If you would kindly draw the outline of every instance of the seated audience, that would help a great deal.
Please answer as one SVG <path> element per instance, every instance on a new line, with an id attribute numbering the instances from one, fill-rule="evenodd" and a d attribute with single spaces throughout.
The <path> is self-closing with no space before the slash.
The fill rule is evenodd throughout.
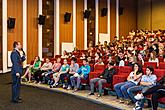
<path id="1" fill-rule="evenodd" d="M 127 82 L 125 82 L 119 83 L 114 85 L 114 90 L 115 90 L 118 97 L 121 103 L 125 103 L 124 102 L 128 104 L 129 102 L 130 104 L 129 96 L 128 91 L 127 93 L 128 88 L 138 85 L 138 84 L 140 81 L 141 77 L 143 73 L 142 69 L 138 63 L 135 63 L 133 69 L 133 70 L 129 75 L 127 78 Z"/>
<path id="2" fill-rule="evenodd" d="M 81 81 L 81 79 L 83 79 L 87 80 L 88 79 L 88 75 L 90 71 L 90 67 L 88 63 L 87 59 L 83 59 L 83 66 L 82 66 L 78 69 L 77 73 L 75 73 L 72 77 L 71 75 L 70 81 L 71 79 L 71 83 L 74 88 L 75 93 L 79 88 Z M 77 85 L 76 83 L 77 81 Z"/>
<path id="3" fill-rule="evenodd" d="M 68 54 L 66 50 L 64 50 L 63 53 L 64 54 L 60 57 L 64 59 L 69 58 Z"/>
<path id="4" fill-rule="evenodd" d="M 78 70 L 79 68 L 79 66 L 76 62 L 77 60 L 74 56 L 71 60 L 70 70 L 69 73 L 65 73 L 60 75 L 60 79 L 61 79 L 63 85 L 64 83 L 65 87 L 67 87 L 68 90 L 70 90 L 72 86 L 71 84 L 70 77 L 74 75 Z M 67 77 L 67 82 L 65 82 L 65 79 L 63 78 Z"/>
<path id="5" fill-rule="evenodd" d="M 116 66 L 124 66 L 125 65 L 124 62 L 124 55 L 122 51 L 119 51 L 118 55 L 115 57 Z"/>
<path id="6" fill-rule="evenodd" d="M 89 95 L 94 95 L 94 91 L 95 83 L 99 82 L 98 83 L 98 88 L 99 90 L 98 97 L 100 97 L 102 92 L 102 85 L 105 83 L 112 83 L 112 80 L 113 76 L 116 72 L 116 70 L 112 67 L 114 66 L 114 62 L 110 62 L 109 64 L 108 62 L 108 67 L 100 74 L 98 78 L 94 78 L 90 80 L 90 85 L 91 93 L 90 91 Z"/>
<path id="7" fill-rule="evenodd" d="M 40 69 L 41 70 L 37 70 L 34 74 L 35 82 L 33 83 L 39 83 L 39 84 L 43 81 L 43 77 L 42 74 L 48 72 L 51 68 L 52 64 L 48 58 L 46 58 L 46 61 Z"/>
<path id="8" fill-rule="evenodd" d="M 45 74 L 45 83 L 49 82 L 47 83 L 50 84 L 51 82 L 51 78 L 50 78 L 52 74 L 56 73 L 57 71 L 58 73 L 61 67 L 61 58 L 57 58 L 57 61 L 54 61 L 54 64 L 52 66 L 50 71 Z"/>
<path id="9" fill-rule="evenodd" d="M 159 61 L 157 57 L 156 59 L 156 53 L 157 52 L 153 51 L 150 53 L 150 57 L 148 62 L 156 62 L 157 64 L 157 68 L 159 65 Z"/>
<path id="10" fill-rule="evenodd" d="M 146 75 L 143 75 L 140 82 L 140 85 L 135 86 L 128 88 L 127 93 L 128 91 L 129 96 L 133 103 L 136 103 L 137 100 L 134 98 L 134 94 L 135 94 L 140 91 L 144 91 L 150 88 L 156 84 L 157 77 L 156 76 L 154 73 L 154 70 L 152 66 L 148 66 L 146 69 Z"/>
<path id="11" fill-rule="evenodd" d="M 53 85 L 50 85 L 50 87 L 54 87 L 58 86 L 58 83 L 60 79 L 60 76 L 63 74 L 67 74 L 68 73 L 70 68 L 68 64 L 66 59 L 64 59 L 63 64 L 61 67 L 60 71 L 53 74 L 53 78 L 55 82 L 54 83 Z M 67 87 L 66 86 L 63 82 L 63 88 Z"/>
<path id="12" fill-rule="evenodd" d="M 31 75 L 34 75 L 35 72 L 41 68 L 41 61 L 39 56 L 35 58 L 33 65 L 30 65 L 29 68 L 28 67 L 25 73 L 22 77 L 23 80 L 28 74 L 28 82 L 31 82 Z"/>
<path id="13" fill-rule="evenodd" d="M 96 65 L 104 65 L 104 61 L 103 63 L 101 56 L 95 64 Z"/>
<path id="14" fill-rule="evenodd" d="M 136 103 L 136 105 L 134 109 L 135 110 L 142 110 L 142 108 L 140 104 L 141 100 L 148 95 L 152 94 L 151 100 L 152 106 L 152 110 L 157 110 L 158 104 L 158 99 L 163 98 L 161 97 L 165 97 L 165 76 L 160 80 L 159 80 L 157 84 L 154 86 L 145 91 L 140 94 L 138 94 L 134 97 L 136 100 L 140 100 Z"/>

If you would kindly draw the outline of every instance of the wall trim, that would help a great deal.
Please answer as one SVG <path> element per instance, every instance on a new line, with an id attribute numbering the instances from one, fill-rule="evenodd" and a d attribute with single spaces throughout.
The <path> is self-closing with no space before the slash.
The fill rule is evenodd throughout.
<path id="1" fill-rule="evenodd" d="M 39 25 L 38 23 L 38 55 L 41 59 L 42 57 L 42 25 Z M 38 0 L 38 15 L 42 14 L 42 0 Z"/>
<path id="2" fill-rule="evenodd" d="M 3 61 L 2 59 L 3 65 L 3 73 L 7 72 L 7 56 L 8 58 L 7 51 L 7 0 L 2 0 L 2 37 L 3 35 L 2 44 L 2 48 L 3 46 L 2 51 L 3 59 L 2 57 Z"/>
<path id="3" fill-rule="evenodd" d="M 110 37 L 110 0 L 107 0 L 107 5 L 108 11 L 107 24 L 108 22 L 107 29 L 108 34 Z M 111 39 L 110 38 L 110 40 L 111 40 Z"/>
<path id="4" fill-rule="evenodd" d="M 27 1 L 27 0 L 23 0 L 23 49 L 27 55 Z M 25 66 L 27 62 L 27 59 L 24 63 Z M 29 56 L 25 56 L 27 57 Z"/>
<path id="5" fill-rule="evenodd" d="M 76 46 L 76 0 L 73 0 L 73 44 L 75 48 Z"/>
<path id="6" fill-rule="evenodd" d="M 95 12 L 96 10 L 95 15 L 95 45 L 97 45 L 99 40 L 98 37 L 99 33 L 98 30 L 98 25 L 99 11 L 99 0 L 95 0 Z"/>
<path id="7" fill-rule="evenodd" d="M 116 0 L 116 34 L 118 41 L 119 39 L 119 0 Z"/>
<path id="8" fill-rule="evenodd" d="M 84 22 L 84 49 L 87 49 L 87 19 L 85 17 Z M 87 0 L 84 0 L 84 11 L 87 10 Z"/>
<path id="9" fill-rule="evenodd" d="M 55 31 L 55 41 L 54 39 L 55 44 L 54 47 L 55 45 L 54 49 L 55 47 L 55 52 L 53 52 L 57 55 L 61 54 L 60 53 L 59 50 L 60 46 L 59 39 L 59 26 L 60 28 L 59 23 L 59 7 L 60 3 L 59 5 L 59 0 L 54 0 L 55 6 L 54 5 L 55 9 L 54 13 L 55 17 L 55 29 L 54 27 Z"/>

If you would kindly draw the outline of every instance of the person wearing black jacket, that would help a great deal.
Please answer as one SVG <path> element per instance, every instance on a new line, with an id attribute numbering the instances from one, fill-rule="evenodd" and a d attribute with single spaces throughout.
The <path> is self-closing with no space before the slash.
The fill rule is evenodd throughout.
<path id="1" fill-rule="evenodd" d="M 90 80 L 90 85 L 91 93 L 90 91 L 89 95 L 94 95 L 94 91 L 95 83 L 99 82 L 98 83 L 99 92 L 98 97 L 100 97 L 102 92 L 102 87 L 103 83 L 111 83 L 112 81 L 113 76 L 116 72 L 116 70 L 112 67 L 114 66 L 114 62 L 110 62 L 109 64 L 108 62 L 108 67 L 97 77 L 99 78 L 94 78 Z"/>

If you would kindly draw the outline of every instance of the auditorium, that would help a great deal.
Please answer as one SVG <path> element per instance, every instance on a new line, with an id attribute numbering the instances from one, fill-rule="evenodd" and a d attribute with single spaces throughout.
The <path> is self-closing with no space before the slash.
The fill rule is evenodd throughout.
<path id="1" fill-rule="evenodd" d="M 165 0 L 0 0 L 0 110 L 165 110 Z"/>

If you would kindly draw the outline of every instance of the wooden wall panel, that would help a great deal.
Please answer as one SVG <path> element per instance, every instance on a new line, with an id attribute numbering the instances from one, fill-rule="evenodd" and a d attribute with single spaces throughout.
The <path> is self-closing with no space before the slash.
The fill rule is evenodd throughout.
<path id="1" fill-rule="evenodd" d="M 27 0 L 27 63 L 31 63 L 29 62 L 36 56 L 38 56 L 38 19 L 37 21 L 38 15 L 38 0 Z"/>
<path id="2" fill-rule="evenodd" d="M 123 8 L 123 14 L 119 16 L 119 35 L 121 36 L 125 36 L 125 38 L 132 29 L 136 30 L 137 28 L 137 0 L 120 0 L 120 4 L 119 6 Z"/>
<path id="3" fill-rule="evenodd" d="M 156 30 L 160 29 L 164 30 L 165 28 L 165 0 L 152 0 L 152 16 L 151 14 L 152 20 L 152 30 Z"/>
<path id="4" fill-rule="evenodd" d="M 99 33 L 107 33 L 107 23 L 108 13 L 107 16 L 102 17 L 101 14 L 102 7 L 103 8 L 107 8 L 107 0 L 99 0 L 99 12 L 98 23 L 99 21 L 98 25 L 99 29 Z"/>
<path id="5" fill-rule="evenodd" d="M 61 52 L 61 48 L 62 42 L 73 42 L 73 0 L 60 0 L 60 10 L 59 8 L 60 12 L 60 50 Z M 67 12 L 71 13 L 71 17 L 70 22 L 66 23 L 64 21 L 64 16 L 65 12 Z"/>
<path id="6" fill-rule="evenodd" d="M 10 30 L 8 28 L 7 39 L 7 48 L 8 46 L 7 50 L 9 51 L 13 49 L 13 45 L 12 45 L 14 41 L 20 41 L 22 44 L 23 38 L 23 0 L 8 0 L 7 3 L 7 16 L 10 17 L 10 16 L 16 18 L 15 27 L 14 29 Z"/>
<path id="7" fill-rule="evenodd" d="M 110 3 L 110 40 L 112 41 L 113 40 L 115 35 L 116 35 L 116 0 L 111 0 Z"/>
<path id="8" fill-rule="evenodd" d="M 142 29 L 145 30 L 146 29 L 151 30 L 151 26 L 152 28 L 151 23 L 151 2 L 150 4 L 151 0 L 138 0 L 138 8 L 137 21 L 137 25 L 138 29 Z"/>
<path id="9" fill-rule="evenodd" d="M 76 30 L 77 28 L 76 33 L 76 45 L 78 48 L 79 49 L 84 49 L 84 20 L 83 16 L 84 4 L 84 0 L 79 0 L 75 1 L 77 2 L 76 6 L 77 4 L 76 9 Z"/>

